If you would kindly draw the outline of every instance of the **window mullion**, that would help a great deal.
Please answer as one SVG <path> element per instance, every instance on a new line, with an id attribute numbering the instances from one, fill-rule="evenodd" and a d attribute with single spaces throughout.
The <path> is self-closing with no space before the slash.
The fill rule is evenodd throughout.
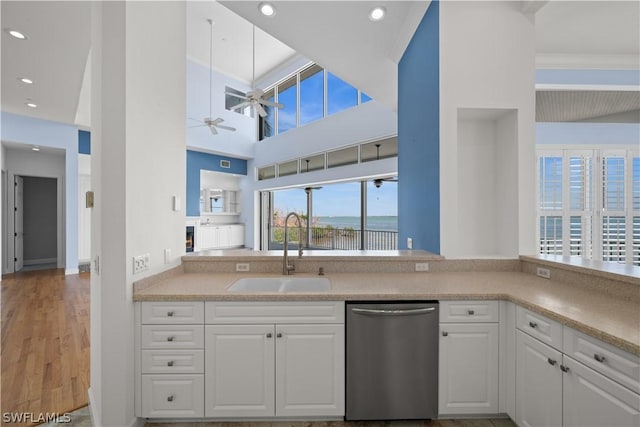
<path id="1" fill-rule="evenodd" d="M 562 202 L 561 206 L 562 218 L 562 255 L 566 256 L 570 255 L 570 237 L 571 239 L 570 231 L 570 208 L 571 210 L 570 201 L 570 163 L 571 153 L 567 150 L 563 150 L 562 161 L 561 187 L 562 189 Z"/>

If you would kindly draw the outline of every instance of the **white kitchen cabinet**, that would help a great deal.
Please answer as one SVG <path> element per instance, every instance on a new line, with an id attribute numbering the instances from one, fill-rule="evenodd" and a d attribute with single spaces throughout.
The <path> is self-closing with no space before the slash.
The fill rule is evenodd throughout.
<path id="1" fill-rule="evenodd" d="M 205 328 L 205 396 L 205 416 L 218 418 L 277 417 L 344 417 L 344 303 L 326 302 L 281 303 L 271 302 L 207 302 L 205 317 L 207 324 Z M 339 315 L 334 317 L 334 311 L 339 308 Z M 319 318 L 318 313 L 329 314 Z M 317 323 L 322 320 L 335 323 Z M 296 321 L 301 324 L 286 323 Z"/>
<path id="2" fill-rule="evenodd" d="M 516 423 L 520 426 L 636 426 L 640 425 L 640 395 L 633 390 L 634 383 L 626 373 L 633 373 L 638 358 L 610 346 L 592 337 L 588 337 L 570 328 L 560 325 L 552 327 L 541 334 L 541 328 L 531 328 L 528 321 L 518 323 L 516 350 Z M 542 325 L 553 325 L 549 319 L 536 314 Z M 564 348 L 565 354 L 539 340 L 542 339 L 559 348 Z M 591 363 L 599 372 L 586 365 Z"/>
<path id="3" fill-rule="evenodd" d="M 226 225 L 201 225 L 196 232 L 196 236 L 197 246 L 199 250 L 215 249 L 239 247 L 244 245 L 244 225 L 240 224 L 228 224 Z"/>
<path id="4" fill-rule="evenodd" d="M 206 371 L 205 391 L 206 395 L 205 417 L 264 417 L 273 416 L 275 411 L 274 386 L 275 340 L 274 325 L 207 325 L 205 333 Z"/>
<path id="5" fill-rule="evenodd" d="M 497 301 L 440 301 L 440 316 L 439 353 L 439 415 L 482 414 L 498 414 L 499 394 L 498 372 L 499 362 L 499 310 Z"/>
<path id="6" fill-rule="evenodd" d="M 244 225 L 240 224 L 234 224 L 230 226 L 230 234 L 229 245 L 232 247 L 239 247 L 244 246 Z"/>
<path id="7" fill-rule="evenodd" d="M 558 426 L 562 425 L 562 377 L 560 367 L 562 363 L 562 354 L 558 351 L 519 330 L 516 333 L 516 423 L 522 427 L 531 427 L 535 426 L 546 427 Z"/>

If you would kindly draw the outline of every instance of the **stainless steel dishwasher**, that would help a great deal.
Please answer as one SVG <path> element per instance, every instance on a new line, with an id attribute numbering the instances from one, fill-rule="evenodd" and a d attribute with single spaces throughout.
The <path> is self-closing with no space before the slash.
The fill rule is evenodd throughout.
<path id="1" fill-rule="evenodd" d="M 436 418 L 438 414 L 438 302 L 398 302 L 391 303 L 369 302 L 346 303 L 346 420 L 403 420 Z"/>

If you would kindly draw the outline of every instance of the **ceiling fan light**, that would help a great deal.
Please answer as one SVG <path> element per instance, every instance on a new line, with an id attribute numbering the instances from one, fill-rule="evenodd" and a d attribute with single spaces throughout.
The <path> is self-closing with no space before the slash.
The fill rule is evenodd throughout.
<path id="1" fill-rule="evenodd" d="M 386 10 L 385 8 L 381 6 L 377 6 L 372 9 L 369 14 L 369 19 L 373 21 L 378 21 L 382 20 L 385 16 L 386 14 Z"/>
<path id="2" fill-rule="evenodd" d="M 270 3 L 266 2 L 263 2 L 259 4 L 259 9 L 261 13 L 265 16 L 270 17 L 274 16 L 276 14 L 276 10 L 274 6 Z"/>

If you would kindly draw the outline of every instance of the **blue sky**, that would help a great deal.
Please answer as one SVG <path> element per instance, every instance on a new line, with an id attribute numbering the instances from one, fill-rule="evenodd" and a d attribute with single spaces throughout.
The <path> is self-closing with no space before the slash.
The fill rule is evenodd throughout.
<path id="1" fill-rule="evenodd" d="M 313 201 L 313 216 L 360 216 L 360 182 L 344 183 L 324 185 L 322 189 L 314 190 Z M 371 181 L 367 186 L 367 204 L 368 216 L 397 216 L 397 182 L 385 182 L 380 188 L 376 188 Z M 301 188 L 275 191 L 275 208 L 284 211 L 306 212 L 306 192 Z"/>

